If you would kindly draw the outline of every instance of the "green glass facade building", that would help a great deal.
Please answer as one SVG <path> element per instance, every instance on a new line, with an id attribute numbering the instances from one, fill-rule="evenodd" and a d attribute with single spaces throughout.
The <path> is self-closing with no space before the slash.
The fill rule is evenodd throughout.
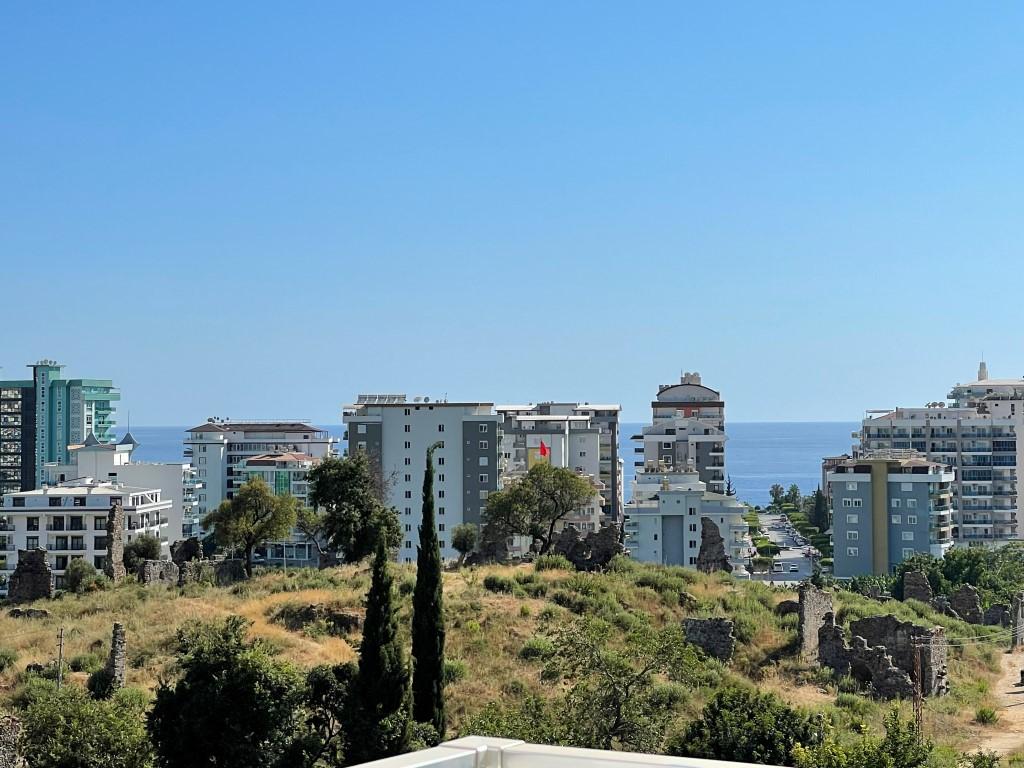
<path id="1" fill-rule="evenodd" d="M 121 397 L 110 379 L 64 379 L 61 365 L 52 360 L 43 360 L 30 366 L 33 375 L 28 380 L 0 380 L 0 493 L 32 490 L 38 487 L 43 474 L 43 465 L 48 462 L 69 463 L 69 445 L 80 445 L 93 440 L 102 443 L 111 443 L 115 440 L 116 412 L 115 404 Z"/>

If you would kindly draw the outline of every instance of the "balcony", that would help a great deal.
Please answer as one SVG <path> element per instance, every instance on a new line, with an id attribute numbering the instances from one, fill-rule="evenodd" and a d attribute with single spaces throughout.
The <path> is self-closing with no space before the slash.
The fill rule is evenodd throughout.
<path id="1" fill-rule="evenodd" d="M 477 737 L 471 736 L 443 743 L 433 748 L 363 764 L 375 768 L 646 768 L 766 768 L 755 764 L 687 758 L 677 758 L 658 755 L 549 746 L 508 739 Z"/>

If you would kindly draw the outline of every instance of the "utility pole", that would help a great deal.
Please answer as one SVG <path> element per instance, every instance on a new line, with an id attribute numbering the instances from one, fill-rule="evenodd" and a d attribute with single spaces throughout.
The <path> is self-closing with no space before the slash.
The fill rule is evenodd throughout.
<path id="1" fill-rule="evenodd" d="M 923 733 L 923 708 L 922 675 L 921 646 L 920 642 L 915 641 L 913 646 L 914 652 L 914 707 L 915 723 L 918 735 L 920 737 Z"/>
<path id="2" fill-rule="evenodd" d="M 58 657 L 56 683 L 57 690 L 59 691 L 62 685 L 63 667 L 64 645 L 64 628 L 62 625 L 59 630 L 58 641 Z"/>

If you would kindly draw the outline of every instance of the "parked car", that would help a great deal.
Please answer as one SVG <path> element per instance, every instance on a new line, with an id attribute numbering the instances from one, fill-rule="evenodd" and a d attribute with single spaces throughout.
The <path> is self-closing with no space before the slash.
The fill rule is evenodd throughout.
<path id="1" fill-rule="evenodd" d="M 797 565 L 795 564 L 791 564 L 789 568 L 789 572 L 792 573 L 798 573 L 799 569 Z"/>
<path id="2" fill-rule="evenodd" d="M 784 573 L 784 564 L 781 562 L 775 562 L 772 569 L 774 573 Z"/>

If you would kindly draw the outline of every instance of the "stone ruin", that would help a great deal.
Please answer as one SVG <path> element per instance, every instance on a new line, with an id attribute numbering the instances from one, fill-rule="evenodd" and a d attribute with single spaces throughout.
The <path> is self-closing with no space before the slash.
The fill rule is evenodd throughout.
<path id="1" fill-rule="evenodd" d="M 775 607 L 775 612 L 779 617 L 793 614 L 798 614 L 800 611 L 800 603 L 796 600 L 781 600 Z"/>
<path id="2" fill-rule="evenodd" d="M 105 670 L 110 681 L 110 690 L 116 690 L 124 687 L 126 680 L 126 667 L 127 651 L 124 624 L 115 621 L 112 631 L 111 646 Z"/>
<path id="3" fill-rule="evenodd" d="M 928 604 L 935 610 L 945 615 L 962 620 L 971 624 L 993 626 L 1009 626 L 1011 622 L 1011 608 L 1004 604 L 995 604 L 983 610 L 981 598 L 977 588 L 969 584 L 964 585 L 951 595 L 935 595 L 925 574 L 919 571 L 906 571 L 903 576 L 903 600 L 913 599 Z"/>
<path id="4" fill-rule="evenodd" d="M 9 611 L 8 615 L 13 618 L 46 619 L 50 617 L 50 612 L 44 609 L 28 608 L 14 608 Z"/>
<path id="5" fill-rule="evenodd" d="M 826 622 L 826 617 L 833 614 L 832 594 L 811 584 L 802 584 L 799 590 L 799 598 L 797 611 L 799 615 L 798 630 L 801 652 L 801 658 L 806 662 L 815 662 L 818 658 L 819 632 Z"/>
<path id="6" fill-rule="evenodd" d="M 286 603 L 278 608 L 271 617 L 273 621 L 293 631 L 300 631 L 310 624 L 322 622 L 331 636 L 343 636 L 362 629 L 364 617 L 337 604 L 326 604 L 322 603 L 299 605 Z"/>
<path id="7" fill-rule="evenodd" d="M 179 586 L 179 566 L 171 560 L 144 560 L 138 567 L 136 575 L 140 584 L 151 585 Z"/>
<path id="8" fill-rule="evenodd" d="M 710 518 L 701 517 L 701 543 L 696 562 L 696 569 L 704 573 L 711 573 L 719 571 L 730 573 L 733 569 L 729 561 L 724 542 L 718 527 Z"/>
<path id="9" fill-rule="evenodd" d="M 186 562 L 203 559 L 203 551 L 201 542 L 198 537 L 192 537 L 181 540 L 171 545 L 170 549 L 171 559 L 176 565 L 180 566 Z"/>
<path id="10" fill-rule="evenodd" d="M 182 563 L 178 569 L 177 586 L 183 586 L 189 583 L 206 583 L 218 586 L 226 586 L 247 579 L 244 561 L 240 559 L 224 559 L 222 560 L 193 560 Z"/>
<path id="11" fill-rule="evenodd" d="M 106 530 L 107 538 L 107 554 L 104 569 L 105 575 L 115 583 L 122 581 L 126 575 L 126 570 L 124 564 L 124 544 L 123 540 L 125 526 L 123 506 L 120 502 L 116 502 L 111 507 L 108 514 Z"/>
<path id="12" fill-rule="evenodd" d="M 1015 650 L 1024 643 L 1024 592 L 1019 592 L 1014 596 L 1009 613 L 1011 633 L 1011 650 Z"/>
<path id="13" fill-rule="evenodd" d="M 8 715 L 0 717 L 0 768 L 21 768 L 24 764 L 19 755 L 19 744 L 22 728 L 20 720 L 13 716 Z"/>
<path id="14" fill-rule="evenodd" d="M 18 562 L 9 582 L 8 597 L 11 602 L 28 602 L 45 598 L 52 598 L 54 594 L 53 578 L 51 568 L 47 559 L 45 549 L 18 550 Z"/>
<path id="15" fill-rule="evenodd" d="M 620 541 L 621 528 L 616 524 L 603 525 L 598 531 L 588 532 L 584 538 L 574 526 L 567 526 L 553 537 L 549 553 L 564 556 L 580 571 L 589 571 L 603 569 L 616 555 L 623 554 L 627 551 Z"/>
<path id="16" fill-rule="evenodd" d="M 684 618 L 683 623 L 684 635 L 687 642 L 701 649 L 710 657 L 725 663 L 731 660 L 735 650 L 736 639 L 733 630 L 734 625 L 731 619 L 717 618 Z"/>
<path id="17" fill-rule="evenodd" d="M 963 620 L 971 624 L 983 624 L 984 616 L 982 611 L 980 595 L 976 587 L 966 583 L 950 596 L 949 600 L 951 609 Z"/>
<path id="18" fill-rule="evenodd" d="M 915 658 L 919 647 L 922 695 L 933 696 L 946 694 L 949 690 L 945 636 L 942 628 L 927 629 L 887 614 L 867 617 L 851 622 L 850 629 L 852 639 L 848 644 L 843 631 L 835 622 L 833 614 L 827 614 L 819 633 L 818 657 L 821 664 L 831 669 L 839 676 L 850 675 L 861 682 L 870 685 L 881 698 L 908 698 L 914 696 Z"/>
<path id="19" fill-rule="evenodd" d="M 929 582 L 925 574 L 919 571 L 906 571 L 903 575 L 903 596 L 904 600 L 914 599 L 927 604 L 931 604 L 933 599 L 933 591 Z"/>

